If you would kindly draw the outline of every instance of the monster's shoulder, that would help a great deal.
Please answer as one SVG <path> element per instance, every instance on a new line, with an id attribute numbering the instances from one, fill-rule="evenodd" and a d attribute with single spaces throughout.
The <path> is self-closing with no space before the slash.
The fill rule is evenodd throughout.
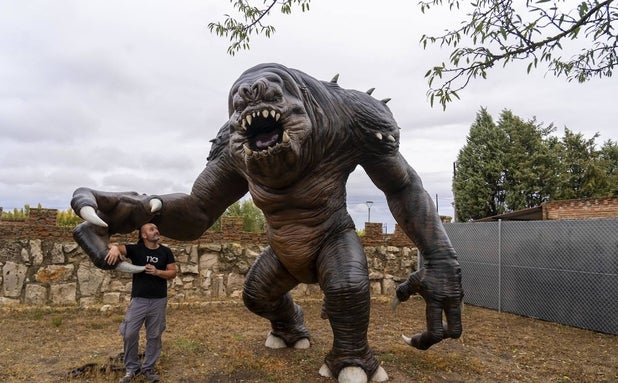
<path id="1" fill-rule="evenodd" d="M 339 90 L 340 97 L 351 116 L 349 128 L 351 134 L 355 137 L 356 145 L 362 146 L 367 153 L 384 154 L 398 152 L 399 144 L 400 129 L 391 112 L 386 104 L 391 99 L 386 99 L 378 100 L 372 96 L 373 88 L 365 92 L 354 90 Z"/>
<path id="2" fill-rule="evenodd" d="M 228 123 L 225 123 L 220 129 L 215 138 L 210 141 L 212 144 L 207 160 L 210 161 L 221 156 L 228 147 L 230 136 L 230 127 Z"/>

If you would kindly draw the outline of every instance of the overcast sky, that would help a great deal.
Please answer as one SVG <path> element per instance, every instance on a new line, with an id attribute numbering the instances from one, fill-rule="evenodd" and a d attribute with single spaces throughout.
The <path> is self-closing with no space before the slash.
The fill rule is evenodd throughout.
<path id="1" fill-rule="evenodd" d="M 72 192 L 80 185 L 107 191 L 133 191 L 150 194 L 188 192 L 205 164 L 211 140 L 227 118 L 227 94 L 232 83 L 245 70 L 261 62 L 278 62 L 326 81 L 340 73 L 339 86 L 364 91 L 375 86 L 375 98 L 391 98 L 389 105 L 401 129 L 401 152 L 422 178 L 426 190 L 437 200 L 440 214 L 452 216 L 452 166 L 478 111 L 484 106 L 496 120 L 504 108 L 526 120 L 534 118 L 546 125 L 554 122 L 561 137 L 566 127 L 589 138 L 599 131 L 598 143 L 618 138 L 617 78 L 595 80 L 585 84 L 570 83 L 539 71 L 527 76 L 524 65 L 492 70 L 487 80 L 473 82 L 461 94 L 462 100 L 450 104 L 444 112 L 440 106 L 431 108 L 426 98 L 427 84 L 423 77 L 428 68 L 448 59 L 449 50 L 423 50 L 418 43 L 422 33 L 436 33 L 458 24 L 464 15 L 442 11 L 421 15 L 415 1 L 313 0 L 309 13 L 275 14 L 270 20 L 278 30 L 272 38 L 252 37 L 252 49 L 230 57 L 226 52 L 228 41 L 209 32 L 207 25 L 233 12 L 229 1 L 133 1 L 61 0 L 57 1 L 4 1 L 0 3 L 0 203 L 5 210 L 41 203 L 46 208 L 68 209 Z M 366 201 L 372 199 L 371 222 L 384 222 L 391 233 L 395 225 L 382 194 L 358 167 L 348 181 L 348 209 L 360 229 L 369 216 Z"/>

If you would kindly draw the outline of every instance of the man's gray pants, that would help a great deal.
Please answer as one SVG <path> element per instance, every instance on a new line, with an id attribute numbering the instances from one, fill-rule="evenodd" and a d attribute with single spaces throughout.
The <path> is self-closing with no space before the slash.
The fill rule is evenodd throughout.
<path id="1" fill-rule="evenodd" d="M 166 327 L 166 316 L 167 298 L 152 299 L 135 297 L 131 299 L 124 320 L 120 326 L 120 332 L 124 340 L 124 359 L 125 367 L 127 372 L 137 372 L 141 370 L 152 370 L 161 353 L 162 345 L 162 334 Z M 141 327 L 145 324 L 146 333 L 146 344 L 144 361 L 140 367 L 138 352 L 139 348 L 139 335 Z"/>

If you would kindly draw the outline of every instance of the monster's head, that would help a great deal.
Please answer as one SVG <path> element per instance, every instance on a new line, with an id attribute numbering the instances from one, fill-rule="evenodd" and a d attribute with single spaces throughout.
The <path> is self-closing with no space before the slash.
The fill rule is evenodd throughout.
<path id="1" fill-rule="evenodd" d="M 229 96 L 230 132 L 230 141 L 233 154 L 243 160 L 252 178 L 272 187 L 284 187 L 298 178 L 310 164 L 312 155 L 309 150 L 312 132 L 321 113 L 307 86 L 315 86 L 317 82 L 301 72 L 276 64 L 261 64 L 244 72 L 231 88 Z"/>

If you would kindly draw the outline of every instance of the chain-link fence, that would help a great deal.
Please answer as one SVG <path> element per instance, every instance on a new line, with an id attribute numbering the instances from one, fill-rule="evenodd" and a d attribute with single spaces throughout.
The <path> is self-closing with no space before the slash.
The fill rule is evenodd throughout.
<path id="1" fill-rule="evenodd" d="M 593 220 L 529 221 L 521 222 L 512 221 L 446 224 L 445 228 L 458 255 L 462 270 L 465 302 L 484 307 L 611 334 L 618 334 L 618 219 L 599 219 Z"/>

